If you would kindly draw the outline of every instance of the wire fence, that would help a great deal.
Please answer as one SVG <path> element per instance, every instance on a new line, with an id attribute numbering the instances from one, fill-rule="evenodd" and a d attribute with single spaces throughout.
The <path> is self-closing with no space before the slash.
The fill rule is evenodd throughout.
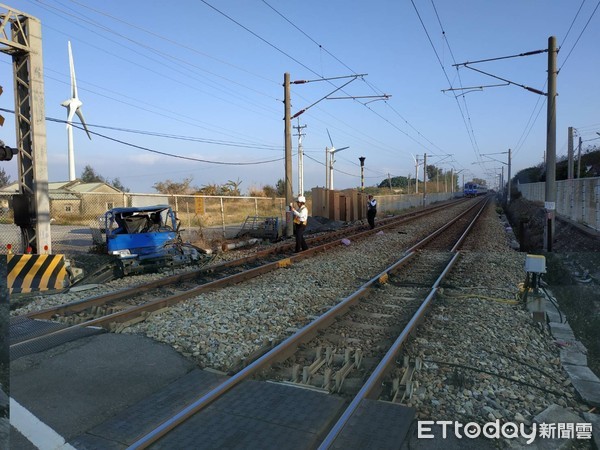
<path id="1" fill-rule="evenodd" d="M 95 247 L 103 242 L 104 214 L 110 209 L 120 207 L 137 207 L 157 205 L 170 205 L 175 212 L 180 222 L 182 239 L 187 242 L 212 242 L 234 238 L 248 217 L 278 218 L 283 225 L 286 219 L 286 203 L 284 198 L 185 195 L 137 194 L 114 192 L 107 193 L 66 191 L 51 190 L 50 195 L 50 206 L 52 246 L 52 253 L 73 254 L 88 253 L 95 250 Z M 394 194 L 377 196 L 379 216 L 388 214 L 445 200 L 451 197 L 451 193 L 432 193 L 423 198 L 423 194 Z M 11 202 L 15 193 L 0 193 L 0 254 L 8 254 L 8 243 L 16 253 L 22 249 L 22 241 L 20 228 L 14 224 L 14 215 Z M 312 200 L 307 197 L 307 207 L 311 212 Z"/>
<path id="2" fill-rule="evenodd" d="M 98 240 L 103 228 L 105 211 L 118 207 L 136 207 L 156 205 L 170 205 L 176 213 L 181 225 L 182 237 L 185 241 L 192 242 L 207 239 L 227 239 L 235 236 L 240 227 L 248 217 L 274 217 L 285 220 L 285 199 L 281 198 L 182 195 L 114 193 L 84 193 L 51 191 L 50 196 L 50 206 L 52 246 L 53 253 L 86 253 L 92 251 Z M 0 254 L 6 254 L 8 243 L 16 250 L 22 248 L 21 233 L 20 228 L 14 224 L 14 216 L 12 205 L 13 193 L 0 193 Z"/>

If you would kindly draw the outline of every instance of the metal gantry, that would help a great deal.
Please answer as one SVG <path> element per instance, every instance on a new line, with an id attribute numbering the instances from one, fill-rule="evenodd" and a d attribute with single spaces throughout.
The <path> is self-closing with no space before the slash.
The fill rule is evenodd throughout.
<path id="1" fill-rule="evenodd" d="M 21 228 L 23 252 L 29 247 L 33 253 L 39 253 L 41 247 L 46 252 L 51 253 L 50 212 L 48 181 L 43 69 L 41 26 L 40 20 L 0 3 L 0 51 L 12 57 L 14 85 L 16 139 L 16 147 L 18 151 L 18 174 L 19 194 L 13 199 L 13 209 L 15 213 L 15 223 Z"/>

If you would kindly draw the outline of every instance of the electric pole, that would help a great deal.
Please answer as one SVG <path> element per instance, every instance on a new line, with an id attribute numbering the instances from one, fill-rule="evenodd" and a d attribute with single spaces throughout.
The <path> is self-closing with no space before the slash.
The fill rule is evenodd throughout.
<path id="1" fill-rule="evenodd" d="M 287 210 L 289 205 L 293 200 L 292 171 L 292 153 L 291 130 L 291 125 L 290 86 L 290 74 L 286 72 L 284 75 L 284 119 L 285 123 L 284 128 L 285 150 L 285 188 L 286 210 L 286 236 L 290 238 L 293 234 L 293 222 L 291 216 L 291 212 Z"/>
<path id="2" fill-rule="evenodd" d="M 302 138 L 305 134 L 301 134 L 301 130 L 307 127 L 306 125 L 300 126 L 299 123 L 299 118 L 298 121 L 298 125 L 294 128 L 299 132 L 294 136 L 298 136 L 298 195 L 304 195 L 303 174 L 303 155 Z"/>
<path id="3" fill-rule="evenodd" d="M 573 179 L 573 127 L 568 127 L 568 178 L 566 179 L 570 180 Z"/>
<path id="4" fill-rule="evenodd" d="M 419 159 L 419 155 L 416 155 L 415 160 L 415 194 L 418 194 L 418 175 Z"/>
<path id="5" fill-rule="evenodd" d="M 551 253 L 554 233 L 556 202 L 556 108 L 557 86 L 557 59 L 556 36 L 550 36 L 548 40 L 548 82 L 547 115 L 547 135 L 546 158 L 545 208 L 547 215 L 544 249 Z"/>
<path id="6" fill-rule="evenodd" d="M 509 147 L 508 152 L 508 187 L 507 204 L 511 203 L 510 202 L 511 194 L 511 150 Z"/>
<path id="7" fill-rule="evenodd" d="M 427 159 L 427 155 L 428 154 L 424 153 L 423 164 L 424 167 L 423 172 L 424 179 L 423 194 L 423 206 L 426 206 L 427 185 L 426 183 L 427 179 L 427 174 L 426 170 L 427 164 L 426 165 Z"/>
<path id="8" fill-rule="evenodd" d="M 583 138 L 579 137 L 578 150 L 578 159 L 577 170 L 577 174 L 576 178 L 580 178 L 581 174 L 581 155 L 582 139 Z"/>

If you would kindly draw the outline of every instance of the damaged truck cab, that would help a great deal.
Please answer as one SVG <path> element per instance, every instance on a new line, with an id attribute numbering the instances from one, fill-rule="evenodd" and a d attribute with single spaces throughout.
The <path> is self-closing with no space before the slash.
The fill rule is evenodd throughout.
<path id="1" fill-rule="evenodd" d="M 166 267 L 200 262 L 204 256 L 199 248 L 187 243 L 183 243 L 180 235 L 179 224 L 174 211 L 167 205 L 155 205 L 157 206 L 115 208 L 106 212 L 104 217 L 107 249 L 109 254 L 118 256 L 120 262 L 123 275 L 153 271 Z"/>

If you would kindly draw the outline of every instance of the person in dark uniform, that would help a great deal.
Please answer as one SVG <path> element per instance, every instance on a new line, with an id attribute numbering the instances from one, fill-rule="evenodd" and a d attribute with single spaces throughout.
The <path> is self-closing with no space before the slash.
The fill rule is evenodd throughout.
<path id="1" fill-rule="evenodd" d="M 296 239 L 296 244 L 295 249 L 295 253 L 309 249 L 304 238 L 304 234 L 306 227 L 308 219 L 308 210 L 305 204 L 306 200 L 304 196 L 300 195 L 297 199 L 298 209 L 294 209 L 293 203 L 290 203 L 290 210 L 293 215 L 294 227 L 294 231 Z"/>
<path id="2" fill-rule="evenodd" d="M 375 219 L 377 212 L 377 201 L 372 197 L 374 196 L 370 194 L 368 195 L 367 210 L 367 217 L 370 228 L 373 229 L 375 226 Z"/>

